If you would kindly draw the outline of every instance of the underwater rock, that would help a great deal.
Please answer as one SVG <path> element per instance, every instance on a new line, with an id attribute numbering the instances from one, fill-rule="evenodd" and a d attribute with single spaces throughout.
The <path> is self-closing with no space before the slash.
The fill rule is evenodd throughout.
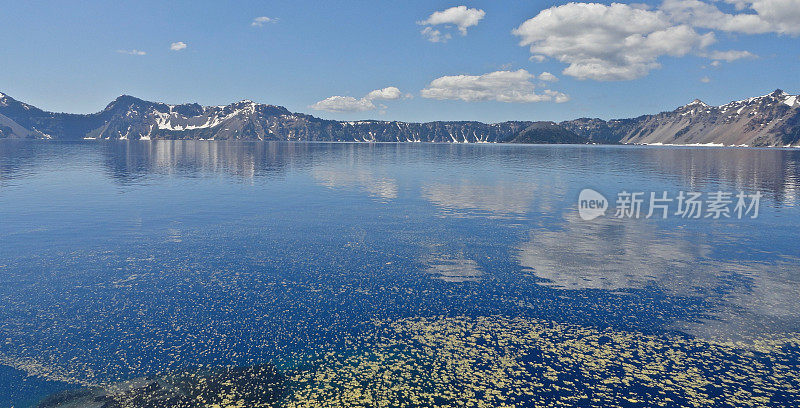
<path id="1" fill-rule="evenodd" d="M 62 392 L 46 397 L 37 408 L 143 408 L 176 407 L 180 408 L 203 407 L 273 407 L 284 397 L 286 390 L 286 378 L 271 364 L 254 366 L 223 368 L 210 371 L 185 372 L 166 376 L 138 378 L 102 387 L 90 387 Z"/>

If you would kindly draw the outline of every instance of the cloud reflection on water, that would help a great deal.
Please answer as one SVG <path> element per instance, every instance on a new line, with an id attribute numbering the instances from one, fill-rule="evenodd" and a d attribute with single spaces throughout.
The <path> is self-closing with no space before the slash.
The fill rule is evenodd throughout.
<path id="1" fill-rule="evenodd" d="M 659 292 L 671 296 L 696 298 L 709 304 L 708 318 L 676 322 L 674 328 L 700 336 L 725 338 L 751 335 L 772 331 L 795 330 L 800 324 L 800 276 L 797 271 L 800 260 L 796 257 L 754 253 L 750 259 L 726 259 L 715 255 L 711 235 L 682 228 L 668 230 L 644 220 L 601 218 L 590 221 L 582 221 L 574 211 L 564 214 L 563 223 L 546 228 L 532 230 L 528 240 L 519 245 L 517 255 L 520 265 L 542 280 L 539 284 L 561 290 L 599 290 L 621 292 L 642 290 Z"/>
<path id="2" fill-rule="evenodd" d="M 463 180 L 453 183 L 436 182 L 423 185 L 421 189 L 421 196 L 442 210 L 445 215 L 458 217 L 475 216 L 484 216 L 490 218 L 510 218 L 524 216 L 529 210 L 534 198 L 535 190 L 534 185 L 510 182 L 500 180 L 492 184 L 481 184 Z"/>

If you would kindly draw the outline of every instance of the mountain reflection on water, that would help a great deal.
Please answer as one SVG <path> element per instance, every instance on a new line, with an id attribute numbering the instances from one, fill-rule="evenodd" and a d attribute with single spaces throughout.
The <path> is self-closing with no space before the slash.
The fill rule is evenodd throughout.
<path id="1" fill-rule="evenodd" d="M 415 319 L 502 316 L 585 328 L 657 335 L 679 332 L 702 339 L 746 340 L 766 335 L 795 335 L 800 327 L 800 253 L 795 242 L 800 222 L 797 191 L 800 180 L 800 152 L 795 150 L 589 146 L 545 146 L 168 141 L 136 142 L 56 143 L 0 141 L 0 300 L 0 363 L 46 379 L 83 384 L 99 384 L 197 367 L 277 365 L 290 368 L 296 359 L 354 346 L 376 321 L 401 321 L 417 328 Z M 619 191 L 762 191 L 761 217 L 740 220 L 616 219 L 608 216 L 585 222 L 577 217 L 577 195 L 584 187 L 598 190 L 613 201 Z M 14 398 L 27 400 L 0 386 L 0 400 Z M 459 327 L 473 325 L 459 320 L 444 320 Z"/>

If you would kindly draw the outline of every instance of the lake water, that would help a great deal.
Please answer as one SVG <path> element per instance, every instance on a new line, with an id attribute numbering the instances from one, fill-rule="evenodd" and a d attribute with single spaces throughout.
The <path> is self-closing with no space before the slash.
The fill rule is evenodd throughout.
<path id="1" fill-rule="evenodd" d="M 525 406 L 541 404 L 649 406 L 653 403 L 702 406 L 791 404 L 800 402 L 800 200 L 800 151 L 771 149 L 427 144 L 269 143 L 181 141 L 62 143 L 1 141 L 0 158 L 0 406 L 29 406 L 51 393 L 84 385 L 107 385 L 137 377 L 272 364 L 288 379 L 281 395 L 286 406 L 322 406 L 336 400 L 339 406 L 457 405 L 456 401 Z M 671 210 L 668 217 L 615 218 L 614 203 L 622 191 L 676 195 L 683 192 L 762 194 L 758 216 L 685 219 Z M 606 215 L 587 222 L 578 215 L 578 195 L 589 187 L 610 201 Z"/>

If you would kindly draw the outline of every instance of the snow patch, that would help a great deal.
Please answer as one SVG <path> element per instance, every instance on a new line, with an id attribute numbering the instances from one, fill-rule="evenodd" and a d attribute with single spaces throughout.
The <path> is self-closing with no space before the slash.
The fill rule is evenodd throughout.
<path id="1" fill-rule="evenodd" d="M 188 125 L 172 124 L 172 119 L 183 119 L 173 113 L 165 113 L 154 111 L 154 115 L 156 116 L 156 124 L 158 128 L 163 130 L 180 131 L 200 129 L 213 128 L 234 117 L 248 111 L 253 114 L 255 106 L 251 105 L 245 109 L 237 109 L 225 116 L 212 115 L 207 118 L 205 123 L 198 125 Z"/>
<path id="2" fill-rule="evenodd" d="M 664 146 L 687 147 L 726 147 L 726 145 L 719 143 L 712 143 L 714 142 L 706 143 L 700 143 L 678 144 L 671 144 L 667 143 L 667 144 L 660 142 L 656 142 L 652 143 L 634 143 L 637 144 L 649 146 Z"/>

